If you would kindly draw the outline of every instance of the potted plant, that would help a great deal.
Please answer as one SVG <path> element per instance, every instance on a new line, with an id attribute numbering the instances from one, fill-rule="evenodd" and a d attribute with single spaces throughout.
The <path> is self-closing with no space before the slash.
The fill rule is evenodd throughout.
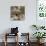
<path id="1" fill-rule="evenodd" d="M 38 43 L 42 43 L 39 41 L 43 38 L 46 38 L 43 36 L 46 36 L 45 34 L 46 34 L 45 32 L 36 32 L 33 34 L 37 39 Z"/>
<path id="2" fill-rule="evenodd" d="M 37 25 L 32 25 L 32 28 L 35 28 L 37 31 L 39 29 Z"/>
<path id="3" fill-rule="evenodd" d="M 45 26 L 41 26 L 40 29 L 45 29 Z"/>
<path id="4" fill-rule="evenodd" d="M 45 26 L 41 26 L 33 25 L 31 26 L 37 30 L 41 29 L 45 29 Z"/>

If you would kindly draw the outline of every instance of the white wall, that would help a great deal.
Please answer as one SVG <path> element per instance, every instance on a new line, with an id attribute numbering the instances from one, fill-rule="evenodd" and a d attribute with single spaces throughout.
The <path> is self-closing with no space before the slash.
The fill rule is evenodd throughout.
<path id="1" fill-rule="evenodd" d="M 18 26 L 20 30 L 19 31 L 24 32 L 28 32 L 31 31 L 27 28 L 29 28 L 31 24 L 36 24 L 36 1 L 32 0 L 11 0 L 13 1 L 9 0 L 5 1 L 7 0 L 1 0 L 0 3 L 0 33 L 4 32 L 1 30 L 8 28 L 14 27 Z M 14 6 L 19 5 L 24 5 L 25 7 L 25 20 L 23 21 L 11 21 L 10 18 L 10 7 L 12 6 L 16 5 Z"/>
<path id="2" fill-rule="evenodd" d="M 32 36 L 32 32 L 33 32 L 31 28 L 29 27 L 33 24 L 36 24 L 36 0 L 0 0 L 0 34 L 4 33 L 4 32 L 8 30 L 6 29 L 13 27 L 17 27 L 15 26 L 19 27 L 19 32 L 30 32 L 30 36 Z M 10 18 L 10 7 L 13 6 L 17 6 L 15 5 L 21 6 L 19 5 L 25 6 L 25 20 L 23 21 L 11 21 Z"/>

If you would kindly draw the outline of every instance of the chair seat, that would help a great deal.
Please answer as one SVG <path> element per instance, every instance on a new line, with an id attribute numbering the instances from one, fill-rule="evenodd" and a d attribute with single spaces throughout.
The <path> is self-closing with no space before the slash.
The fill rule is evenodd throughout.
<path id="1" fill-rule="evenodd" d="M 13 34 L 11 33 L 7 33 L 6 36 L 17 36 L 17 33 Z"/>

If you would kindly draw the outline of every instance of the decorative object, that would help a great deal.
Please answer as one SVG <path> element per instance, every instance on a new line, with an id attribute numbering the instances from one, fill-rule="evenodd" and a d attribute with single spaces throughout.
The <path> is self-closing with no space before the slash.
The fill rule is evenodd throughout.
<path id="1" fill-rule="evenodd" d="M 14 28 L 11 28 L 11 34 L 19 33 L 18 32 L 18 27 Z"/>
<path id="2" fill-rule="evenodd" d="M 36 32 L 33 34 L 37 39 L 42 39 L 45 35 L 46 37 L 46 33 L 44 32 Z"/>
<path id="3" fill-rule="evenodd" d="M 37 15 L 40 17 L 44 17 L 42 18 L 46 17 L 46 0 L 38 0 L 37 3 Z"/>
<path id="4" fill-rule="evenodd" d="M 29 44 L 30 43 L 20 42 L 19 41 L 19 46 L 31 46 L 27 44 Z"/>
<path id="5" fill-rule="evenodd" d="M 46 0 L 37 0 L 37 4 L 36 8 L 37 6 L 36 10 L 37 8 L 36 20 L 36 24 L 39 25 L 46 26 L 44 25 L 46 25 Z M 43 28 L 44 27 L 41 28 L 42 30 Z M 45 31 L 46 29 L 45 30 L 46 27 L 44 29 Z"/>
<path id="6" fill-rule="evenodd" d="M 11 20 L 24 20 L 25 18 L 25 7 L 23 6 L 11 6 Z"/>
<path id="7" fill-rule="evenodd" d="M 37 31 L 38 29 L 37 25 L 34 25 L 33 23 L 32 28 L 35 28 Z"/>
<path id="8" fill-rule="evenodd" d="M 45 26 L 41 26 L 33 25 L 31 26 L 37 30 L 41 29 L 45 29 Z"/>
<path id="9" fill-rule="evenodd" d="M 36 37 L 38 42 L 40 43 L 40 40 L 42 40 L 42 38 L 46 38 L 46 33 L 44 32 L 37 32 L 33 33 L 34 37 Z"/>
<path id="10" fill-rule="evenodd" d="M 45 26 L 41 26 L 40 29 L 45 29 Z"/>

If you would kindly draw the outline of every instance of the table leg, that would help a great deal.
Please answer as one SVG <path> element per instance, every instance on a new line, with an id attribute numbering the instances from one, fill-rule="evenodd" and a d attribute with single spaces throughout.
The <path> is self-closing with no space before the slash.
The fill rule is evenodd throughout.
<path id="1" fill-rule="evenodd" d="M 7 46 L 7 36 L 5 34 L 5 46 Z"/>

